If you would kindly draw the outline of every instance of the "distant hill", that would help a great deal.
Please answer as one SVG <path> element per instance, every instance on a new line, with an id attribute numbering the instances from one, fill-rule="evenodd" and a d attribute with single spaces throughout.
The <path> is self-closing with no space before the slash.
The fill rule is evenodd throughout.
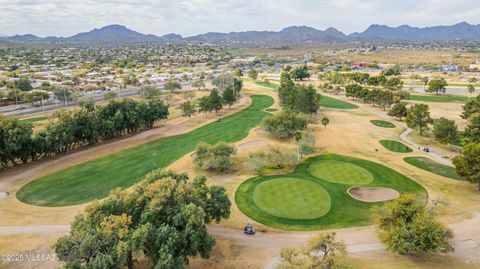
<path id="1" fill-rule="evenodd" d="M 220 33 L 208 33 L 186 38 L 185 40 L 191 42 L 203 42 L 216 43 L 223 42 L 246 43 L 287 43 L 291 44 L 298 43 L 316 42 L 321 43 L 338 42 L 342 42 L 346 41 L 346 35 L 333 28 L 330 28 L 325 31 L 318 30 L 307 26 L 290 26 L 278 32 L 268 31 L 250 31 L 242 32 Z"/>
<path id="2" fill-rule="evenodd" d="M 322 31 L 308 26 L 291 26 L 278 31 L 253 31 L 222 33 L 211 32 L 185 38 L 180 35 L 174 33 L 161 36 L 136 32 L 122 25 L 110 25 L 68 37 L 48 37 L 42 38 L 31 34 L 0 37 L 0 40 L 21 43 L 82 43 L 89 44 L 118 43 L 161 42 L 234 43 L 260 43 L 291 44 L 314 43 L 341 43 L 357 41 L 368 42 L 397 42 L 401 41 L 410 42 L 451 41 L 480 41 L 480 26 L 463 22 L 449 26 L 437 26 L 421 28 L 404 25 L 397 27 L 376 24 L 371 26 L 363 32 L 346 35 L 342 32 L 332 27 Z"/>
<path id="3" fill-rule="evenodd" d="M 170 34 L 162 36 L 158 36 L 149 34 L 143 34 L 132 30 L 122 25 L 109 25 L 98 29 L 94 29 L 88 32 L 79 33 L 70 37 L 54 37 L 54 36 L 42 38 L 30 34 L 24 35 L 18 35 L 7 37 L 0 37 L 0 40 L 25 43 L 73 43 L 92 44 L 121 43 L 157 42 L 178 42 L 183 40 L 182 36 L 174 34 Z"/>
<path id="4" fill-rule="evenodd" d="M 409 25 L 404 25 L 397 27 L 391 27 L 384 25 L 371 25 L 368 29 L 361 33 L 354 33 L 349 36 L 350 39 L 364 41 L 379 41 L 383 40 L 388 41 L 407 41 L 414 42 L 437 41 L 480 41 L 480 25 L 472 25 L 465 22 L 449 26 L 438 26 L 422 28 L 407 26 Z"/>

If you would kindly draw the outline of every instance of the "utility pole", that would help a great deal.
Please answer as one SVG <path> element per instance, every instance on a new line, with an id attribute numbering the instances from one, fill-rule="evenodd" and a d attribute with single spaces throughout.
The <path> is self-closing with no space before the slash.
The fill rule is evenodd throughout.
<path id="1" fill-rule="evenodd" d="M 18 105 L 18 94 L 17 89 L 14 89 L 15 95 L 15 99 L 17 107 Z"/>
<path id="2" fill-rule="evenodd" d="M 68 106 L 67 101 L 66 88 L 64 88 L 64 94 L 65 108 L 69 107 Z"/>
<path id="3" fill-rule="evenodd" d="M 43 91 L 41 94 L 42 109 L 43 112 L 45 112 L 44 100 L 43 95 Z"/>

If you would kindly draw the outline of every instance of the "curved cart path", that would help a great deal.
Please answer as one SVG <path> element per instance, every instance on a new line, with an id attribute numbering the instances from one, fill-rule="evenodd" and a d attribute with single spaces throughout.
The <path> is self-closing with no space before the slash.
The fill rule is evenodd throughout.
<path id="1" fill-rule="evenodd" d="M 314 235 L 319 232 L 258 232 L 253 236 L 243 234 L 242 230 L 212 225 L 209 228 L 209 232 L 216 237 L 232 240 L 237 244 L 253 247 L 258 247 L 277 252 L 283 247 L 289 246 L 294 247 L 301 247 Z M 480 227 L 480 212 L 476 212 L 472 219 L 449 225 L 449 228 L 453 230 L 455 236 L 453 244 L 455 249 L 453 255 L 471 261 L 480 262 L 480 233 L 478 233 L 478 227 Z M 367 252 L 385 250 L 384 245 L 380 243 L 376 235 L 375 229 L 372 225 L 367 227 L 340 229 L 335 231 L 339 239 L 345 241 L 348 253 L 352 254 L 361 253 L 368 256 Z M 60 235 L 68 233 L 70 229 L 70 225 L 39 225 L 35 226 L 0 226 L 0 236 L 9 235 Z M 274 266 L 279 257 L 274 257 L 272 261 L 268 261 L 267 266 Z"/>

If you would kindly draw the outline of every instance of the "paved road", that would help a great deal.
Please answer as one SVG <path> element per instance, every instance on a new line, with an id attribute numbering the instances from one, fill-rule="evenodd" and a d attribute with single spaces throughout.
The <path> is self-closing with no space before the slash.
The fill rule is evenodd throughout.
<path id="1" fill-rule="evenodd" d="M 18 106 L 11 106 L 5 107 L 0 111 L 3 115 L 10 116 L 24 116 L 37 114 L 47 112 L 53 111 L 59 108 L 64 108 L 65 104 L 60 100 L 57 104 L 47 105 L 44 107 L 33 107 L 30 105 L 24 105 L 28 107 L 19 111 L 15 108 Z M 119 97 L 125 97 L 138 95 L 139 88 L 128 88 L 130 89 L 115 91 Z M 92 94 L 84 95 L 87 97 L 91 97 L 97 102 L 104 100 L 102 92 L 98 94 Z M 78 103 L 74 102 L 68 102 L 67 105 L 69 107 L 76 107 Z"/>
<path id="2" fill-rule="evenodd" d="M 231 240 L 238 244 L 246 246 L 262 248 L 277 251 L 286 246 L 297 247 L 301 247 L 314 235 L 319 232 L 269 232 L 265 233 L 259 232 L 255 236 L 244 235 L 243 230 L 211 225 L 208 229 L 211 234 L 215 236 Z M 455 236 L 453 243 L 455 250 L 454 255 L 464 259 L 476 262 L 480 262 L 480 233 L 477 232 L 480 225 L 480 212 L 475 212 L 472 219 L 449 225 Z M 348 253 L 355 254 L 381 250 L 385 249 L 384 245 L 379 242 L 374 227 L 371 226 L 367 227 L 341 229 L 336 231 L 338 238 L 345 241 Z M 60 235 L 68 233 L 70 229 L 70 225 L 36 225 L 34 226 L 0 226 L 0 236 L 13 235 L 24 235 L 28 234 L 39 235 Z M 278 257 L 275 257 L 266 264 L 265 268 L 273 268 L 278 262 Z"/>
<path id="3" fill-rule="evenodd" d="M 453 167 L 451 160 L 444 158 L 443 158 L 442 154 L 438 153 L 434 149 L 430 149 L 429 152 L 423 152 L 426 154 L 432 157 L 441 163 Z M 415 148 L 420 148 L 421 146 L 413 142 L 408 136 L 413 130 L 407 126 L 405 125 L 403 126 L 407 129 L 402 133 L 400 135 L 400 139 L 409 144 Z"/>
<path id="4" fill-rule="evenodd" d="M 21 110 L 17 110 L 17 105 L 12 105 L 8 106 L 0 107 L 0 114 L 7 116 L 27 116 L 53 111 L 59 108 L 65 108 L 65 103 L 60 100 L 57 104 L 47 105 L 44 107 L 34 107 L 30 104 L 22 104 L 27 107 Z M 123 90 L 119 90 L 115 91 L 119 97 L 126 97 L 133 96 L 141 94 L 139 91 L 141 87 L 130 87 Z M 91 97 L 97 102 L 105 100 L 103 99 L 103 92 L 96 94 L 94 93 L 86 95 L 84 96 Z M 181 88 L 188 91 L 191 85 L 191 82 L 183 82 Z M 77 106 L 77 102 L 68 102 L 67 107 L 71 108 Z M 159 85 L 160 88 L 163 89 L 163 85 Z"/>
<path id="5" fill-rule="evenodd" d="M 406 130 L 399 135 L 400 139 L 414 148 L 421 148 L 422 146 L 417 144 L 411 140 L 408 136 L 413 130 L 414 129 L 409 128 L 405 123 L 401 123 L 401 124 L 405 129 Z M 430 147 L 429 152 L 424 152 L 424 155 L 425 154 L 432 157 L 441 163 L 449 166 L 453 166 L 451 160 L 444 158 L 443 158 L 442 154 L 435 151 L 436 150 L 431 148 Z M 377 112 L 370 112 L 372 113 L 379 116 L 393 124 L 398 124 L 398 122 L 392 122 L 390 117 L 389 117 L 383 113 Z"/>

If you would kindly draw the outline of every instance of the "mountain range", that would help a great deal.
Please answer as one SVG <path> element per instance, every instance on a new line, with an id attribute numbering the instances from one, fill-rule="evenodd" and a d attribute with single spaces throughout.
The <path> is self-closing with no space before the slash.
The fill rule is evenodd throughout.
<path id="1" fill-rule="evenodd" d="M 213 32 L 187 37 L 176 34 L 169 34 L 161 36 L 136 32 L 122 25 L 110 25 L 68 37 L 40 37 L 30 34 L 0 37 L 0 41 L 4 41 L 20 43 L 59 43 L 95 44 L 155 42 L 170 43 L 180 42 L 225 43 L 278 44 L 326 43 L 367 42 L 420 42 L 443 41 L 480 41 L 480 26 L 463 22 L 449 26 L 437 26 L 421 28 L 404 25 L 397 27 L 392 27 L 384 25 L 372 25 L 363 32 L 347 35 L 332 27 L 322 30 L 306 26 L 291 26 L 278 31 L 253 31 L 222 33 Z"/>

